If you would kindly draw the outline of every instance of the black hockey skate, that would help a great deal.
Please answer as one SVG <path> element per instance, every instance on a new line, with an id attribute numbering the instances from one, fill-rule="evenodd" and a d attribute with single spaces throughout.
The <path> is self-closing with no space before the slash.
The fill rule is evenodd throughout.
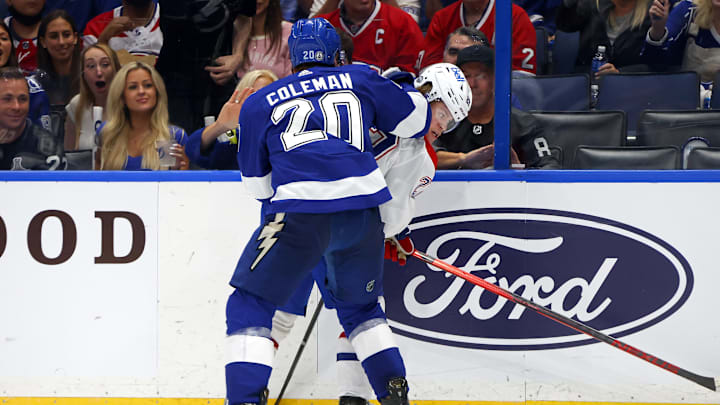
<path id="1" fill-rule="evenodd" d="M 350 396 L 341 396 L 339 400 L 339 405 L 369 405 L 369 402 L 364 399 L 365 398 Z"/>
<path id="2" fill-rule="evenodd" d="M 381 405 L 409 405 L 409 402 L 407 394 L 408 392 L 408 388 L 406 379 L 402 377 L 397 377 L 388 381 L 387 387 L 389 392 L 388 396 L 380 400 Z"/>

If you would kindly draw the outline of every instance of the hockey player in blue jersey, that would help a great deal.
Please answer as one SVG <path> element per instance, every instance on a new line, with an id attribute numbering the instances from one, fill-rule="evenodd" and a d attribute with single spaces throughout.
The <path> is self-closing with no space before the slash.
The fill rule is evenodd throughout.
<path id="1" fill-rule="evenodd" d="M 431 115 L 426 98 L 410 86 L 402 86 L 383 78 L 364 66 L 335 67 L 339 46 L 339 38 L 333 27 L 323 18 L 295 22 L 288 42 L 294 74 L 264 87 L 246 100 L 240 114 L 238 162 L 246 189 L 264 203 L 266 216 L 244 249 L 231 281 L 235 289 L 227 304 L 228 363 L 226 367 L 227 400 L 231 404 L 259 404 L 266 400 L 266 386 L 271 372 L 274 347 L 270 335 L 273 314 L 278 306 L 284 304 L 317 263 L 324 259 L 327 266 L 327 290 L 338 304 L 338 317 L 347 335 L 359 336 L 352 341 L 356 351 L 365 352 L 372 347 L 375 354 L 365 359 L 363 365 L 376 395 L 383 405 L 407 403 L 404 365 L 397 347 L 380 350 L 391 333 L 377 300 L 378 292 L 375 285 L 382 276 L 384 237 L 378 206 L 390 199 L 390 193 L 373 156 L 369 128 L 373 127 L 401 138 L 421 137 L 427 132 Z"/>
<path id="2" fill-rule="evenodd" d="M 436 163 L 435 153 L 431 145 L 442 133 L 464 119 L 469 112 L 472 96 L 469 86 L 461 70 L 455 65 L 444 63 L 427 66 L 415 81 L 409 73 L 399 71 L 383 73 L 397 82 L 411 83 L 424 94 L 432 110 L 432 122 L 424 138 L 401 138 L 378 131 L 372 131 L 373 154 L 394 198 L 379 207 L 386 241 L 386 258 L 403 263 L 405 255 L 411 254 L 413 246 L 409 237 L 403 238 L 397 235 L 407 235 L 406 230 L 414 214 L 415 198 L 430 185 L 434 176 Z M 338 341 L 337 364 L 337 378 L 341 405 L 366 405 L 370 395 L 366 375 L 361 364 L 374 353 L 371 349 L 357 353 L 351 341 L 358 337 L 342 333 Z M 305 314 L 305 309 L 314 281 L 308 278 L 288 302 L 277 310 L 273 319 L 272 338 L 279 343 L 289 333 L 297 317 Z M 327 308 L 334 308 L 338 305 L 327 292 L 324 285 L 324 262 L 313 270 L 313 277 L 319 288 Z M 394 347 L 388 336 L 386 347 Z M 382 283 L 380 279 L 375 288 L 382 290 Z"/>

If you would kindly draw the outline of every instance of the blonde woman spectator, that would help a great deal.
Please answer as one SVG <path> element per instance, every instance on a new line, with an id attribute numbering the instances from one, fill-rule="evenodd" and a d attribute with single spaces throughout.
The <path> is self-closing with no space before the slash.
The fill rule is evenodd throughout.
<path id="1" fill-rule="evenodd" d="M 253 70 L 244 75 L 242 80 L 238 84 L 232 96 L 223 107 L 215 123 L 200 129 L 191 134 L 186 146 L 188 155 L 193 163 L 208 169 L 227 169 L 238 170 L 238 165 L 236 157 L 237 151 L 236 129 L 238 125 L 238 121 L 241 108 L 241 101 L 251 93 L 277 80 L 277 76 L 270 70 Z M 220 141 L 218 138 L 222 135 L 230 133 L 229 140 Z"/>
<path id="2" fill-rule="evenodd" d="M 597 77 L 612 73 L 651 70 L 640 55 L 645 40 L 645 36 L 650 26 L 650 18 L 648 12 L 651 0 L 563 0 L 556 16 L 557 29 L 568 32 L 580 31 L 578 55 L 575 68 L 577 72 L 590 73 L 592 60 L 599 44 L 605 46 L 608 63 L 602 65 L 596 75 Z"/>
<path id="3" fill-rule="evenodd" d="M 102 140 L 102 157 L 101 170 L 159 170 L 161 166 L 158 141 L 170 141 L 175 143 L 169 154 L 177 159 L 173 169 L 188 170 L 189 161 L 184 151 L 187 135 L 183 129 L 169 125 L 167 95 L 163 80 L 154 68 L 142 62 L 130 62 L 121 68 L 115 76 L 110 86 L 107 102 L 107 120 L 98 130 Z"/>
<path id="4" fill-rule="evenodd" d="M 288 47 L 288 39 L 292 24 L 282 20 L 282 9 L 278 0 L 257 0 L 256 16 L 249 18 L 252 25 L 249 39 L 246 44 L 241 44 L 244 54 L 243 62 L 237 73 L 238 78 L 242 78 L 246 73 L 252 70 L 265 69 L 272 71 L 277 77 L 281 78 L 289 75 L 292 69 Z"/>
<path id="5" fill-rule="evenodd" d="M 79 93 L 73 97 L 65 108 L 67 115 L 65 123 L 65 150 L 90 149 L 95 146 L 95 129 L 92 115 L 93 107 L 101 107 L 105 110 L 108 92 L 113 77 L 120 68 L 120 64 L 116 54 L 107 44 L 96 44 L 84 49 L 80 57 L 82 68 Z"/>
<path id="6" fill-rule="evenodd" d="M 717 33 L 720 32 L 720 3 L 710 0 L 684 0 L 676 3 L 672 11 L 668 0 L 655 0 L 649 11 L 653 20 L 647 35 L 643 55 L 653 62 L 666 64 L 682 70 L 692 70 L 698 72 L 702 82 L 707 83 L 712 82 L 716 73 L 720 70 L 720 39 Z"/>

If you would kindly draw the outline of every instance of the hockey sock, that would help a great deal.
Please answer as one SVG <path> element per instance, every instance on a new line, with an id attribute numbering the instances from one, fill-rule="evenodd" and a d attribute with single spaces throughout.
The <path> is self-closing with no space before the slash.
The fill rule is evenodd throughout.
<path id="1" fill-rule="evenodd" d="M 371 390 L 364 370 L 354 351 L 352 346 L 343 332 L 340 336 L 338 342 L 338 349 L 336 363 L 337 378 L 339 394 L 340 397 L 358 397 L 367 400 L 372 397 Z"/>
<path id="2" fill-rule="evenodd" d="M 266 386 L 271 374 L 271 367 L 262 364 L 239 362 L 227 364 L 225 368 L 228 405 L 248 403 L 258 404 L 262 393 Z"/>
<path id="3" fill-rule="evenodd" d="M 398 349 L 396 347 L 381 351 L 373 355 L 362 361 L 362 365 L 374 390 L 378 400 L 389 395 L 387 384 L 390 379 L 398 377 L 405 377 L 405 370 L 403 362 Z"/>
<path id="4" fill-rule="evenodd" d="M 275 310 L 275 306 L 259 297 L 241 290 L 237 290 L 229 297 L 226 312 L 227 317 L 226 358 L 226 378 L 227 398 L 229 404 L 259 403 L 270 376 L 275 352 L 275 346 L 271 336 L 272 317 Z"/>

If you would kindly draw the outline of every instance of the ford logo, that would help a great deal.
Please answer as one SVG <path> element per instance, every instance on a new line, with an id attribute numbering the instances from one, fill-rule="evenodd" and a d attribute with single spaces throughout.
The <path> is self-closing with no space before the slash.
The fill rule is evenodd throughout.
<path id="1" fill-rule="evenodd" d="M 676 312 L 687 300 L 693 288 L 693 275 L 687 260 L 672 246 L 650 233 L 616 221 L 583 214 L 545 209 L 495 208 L 446 212 L 416 218 L 411 226 L 413 240 L 418 249 L 557 312 L 618 338 L 652 326 Z M 455 346 L 499 350 L 536 350 L 583 345 L 596 342 L 590 337 L 546 318 L 533 311 L 417 260 L 410 259 L 403 268 L 387 261 L 384 284 L 387 317 L 395 333 L 421 340 Z"/>

